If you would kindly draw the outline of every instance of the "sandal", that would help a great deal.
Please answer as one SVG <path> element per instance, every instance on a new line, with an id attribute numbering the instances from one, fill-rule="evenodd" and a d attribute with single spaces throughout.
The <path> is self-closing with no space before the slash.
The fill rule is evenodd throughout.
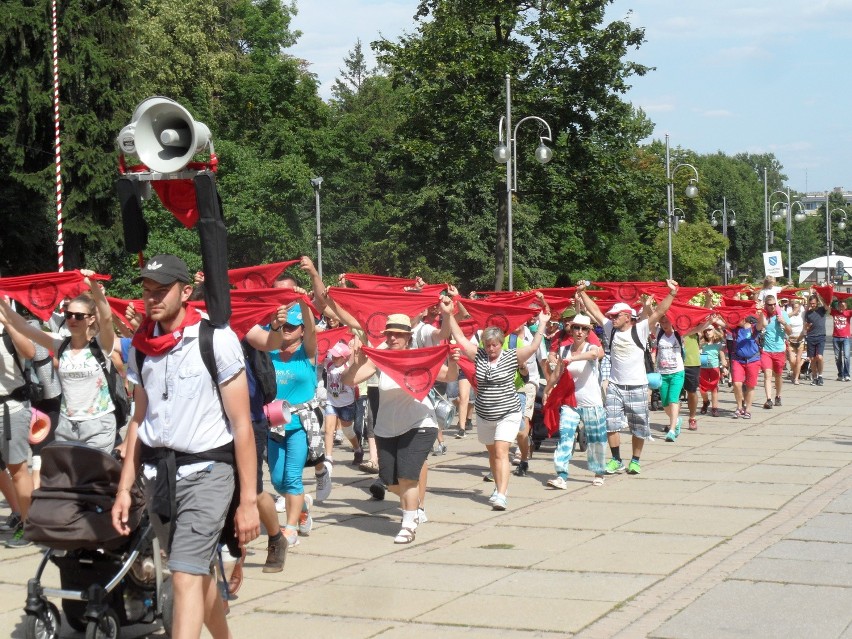
<path id="1" fill-rule="evenodd" d="M 413 542 L 415 538 L 415 528 L 402 527 L 401 529 L 394 539 L 394 544 L 409 544 Z"/>
<path id="2" fill-rule="evenodd" d="M 595 476 L 592 482 L 593 486 L 603 486 L 604 484 L 604 477 L 602 476 Z"/>

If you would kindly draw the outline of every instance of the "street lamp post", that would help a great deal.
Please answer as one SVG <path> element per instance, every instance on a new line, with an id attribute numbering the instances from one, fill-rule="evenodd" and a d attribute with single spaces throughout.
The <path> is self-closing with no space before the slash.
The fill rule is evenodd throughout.
<path id="1" fill-rule="evenodd" d="M 788 282 L 793 284 L 791 251 L 792 241 L 792 237 L 793 207 L 798 206 L 800 211 L 795 214 L 795 221 L 800 222 L 806 219 L 806 215 L 804 205 L 799 201 L 791 202 L 791 197 L 789 191 L 779 191 L 772 192 L 769 198 L 770 203 L 773 196 L 778 195 L 782 196 L 786 202 L 777 202 L 770 207 L 771 220 L 775 222 L 785 219 L 785 228 L 786 232 L 785 239 L 787 246 Z M 781 207 L 776 213 L 776 207 L 781 205 Z M 771 237 L 772 233 L 767 234 Z"/>
<path id="2" fill-rule="evenodd" d="M 311 178 L 310 181 L 315 193 L 316 227 L 317 259 L 317 266 L 318 274 L 321 280 L 323 275 L 322 258 L 321 222 L 320 207 L 320 190 L 323 179 L 322 177 Z"/>
<path id="3" fill-rule="evenodd" d="M 665 159 L 666 169 L 667 193 L 668 238 L 668 265 L 669 279 L 673 279 L 672 231 L 676 221 L 672 219 L 674 215 L 674 186 L 673 179 L 678 170 L 685 167 L 692 169 L 695 178 L 690 178 L 689 183 L 685 190 L 685 196 L 691 199 L 698 195 L 698 190 L 696 185 L 698 181 L 698 171 L 693 165 L 686 163 L 682 163 L 675 166 L 673 170 L 670 169 L 670 153 L 669 134 L 665 134 L 665 143 L 666 155 Z"/>
<path id="4" fill-rule="evenodd" d="M 552 142 L 552 134 L 549 124 L 543 119 L 537 116 L 527 116 L 518 121 L 512 130 L 511 86 L 511 77 L 507 73 L 505 77 L 506 89 L 506 116 L 501 116 L 498 126 L 498 146 L 493 150 L 494 157 L 497 162 L 506 164 L 506 181 L 508 244 L 508 290 L 513 292 L 513 236 L 512 213 L 512 194 L 517 191 L 517 149 L 516 145 L 517 131 L 521 124 L 528 120 L 536 120 L 539 124 L 539 136 L 540 142 L 535 152 L 535 158 L 540 164 L 547 164 L 552 159 L 552 150 L 544 144 L 545 141 Z M 541 134 L 546 127 L 547 136 Z M 504 140 L 504 125 L 505 127 L 505 143 Z"/>
<path id="5" fill-rule="evenodd" d="M 828 222 L 827 225 L 827 260 L 826 264 L 827 270 L 827 283 L 830 282 L 829 272 L 830 266 L 830 255 L 832 251 L 833 239 L 832 241 L 831 215 L 838 211 L 841 215 L 841 218 L 837 225 L 838 230 L 843 230 L 846 228 L 847 218 L 847 214 L 844 209 L 836 208 L 830 211 L 827 215 Z M 843 273 L 837 274 L 839 277 L 843 277 Z"/>
<path id="6" fill-rule="evenodd" d="M 722 232 L 723 238 L 728 239 L 728 226 L 732 227 L 736 225 L 736 212 L 732 209 L 728 210 L 726 203 L 726 197 L 723 197 L 723 208 L 720 210 L 715 210 L 711 212 L 711 218 L 710 222 L 713 227 L 717 226 L 719 222 L 716 218 L 716 213 L 721 213 Z M 723 253 L 723 284 L 728 285 L 728 271 L 727 244 Z M 730 211 L 731 217 L 730 223 L 728 220 L 728 214 Z"/>

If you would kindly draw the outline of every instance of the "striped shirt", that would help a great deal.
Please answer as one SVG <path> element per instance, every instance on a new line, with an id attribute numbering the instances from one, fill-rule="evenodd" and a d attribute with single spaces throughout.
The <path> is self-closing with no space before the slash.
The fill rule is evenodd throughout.
<path id="1" fill-rule="evenodd" d="M 517 354 L 514 349 L 501 351 L 499 358 L 494 365 L 490 363 L 485 349 L 479 348 L 476 356 L 475 363 L 477 386 L 475 402 L 475 409 L 478 417 L 491 421 L 498 421 L 509 414 L 520 412 L 520 404 L 514 382 L 518 366 Z"/>

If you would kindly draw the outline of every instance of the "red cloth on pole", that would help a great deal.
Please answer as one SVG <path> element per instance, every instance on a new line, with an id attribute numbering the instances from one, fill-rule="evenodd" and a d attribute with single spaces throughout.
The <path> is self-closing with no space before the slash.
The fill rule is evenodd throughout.
<path id="1" fill-rule="evenodd" d="M 83 275 L 77 270 L 70 271 L 46 273 L 0 278 L 0 294 L 4 294 L 26 307 L 35 316 L 45 322 L 65 297 L 72 298 L 90 289 L 85 283 Z M 94 274 L 90 279 L 97 280 L 110 280 L 111 276 Z"/>
<path id="2" fill-rule="evenodd" d="M 151 180 L 151 184 L 166 209 L 170 211 L 178 221 L 187 228 L 193 228 L 199 219 L 199 215 L 194 182 L 190 179 Z"/>
<path id="3" fill-rule="evenodd" d="M 450 345 L 441 345 L 433 347 L 400 350 L 378 349 L 362 346 L 362 350 L 375 366 L 388 375 L 404 390 L 420 401 L 427 395 L 434 385 L 441 367 L 448 358 L 450 351 Z"/>
<path id="4" fill-rule="evenodd" d="M 228 270 L 228 278 L 231 284 L 238 289 L 259 289 L 272 288 L 276 279 L 283 271 L 300 262 L 298 259 L 281 262 L 231 269 Z"/>
<path id="5" fill-rule="evenodd" d="M 462 303 L 480 329 L 484 329 L 490 326 L 495 326 L 501 329 L 507 335 L 529 320 L 535 314 L 540 310 L 538 299 L 534 293 L 527 293 L 511 298 L 500 297 L 495 301 L 489 300 L 464 300 Z"/>
<path id="6" fill-rule="evenodd" d="M 543 408 L 543 420 L 550 436 L 556 435 L 559 431 L 560 412 L 563 405 L 567 405 L 573 408 L 577 406 L 575 395 L 575 385 L 571 374 L 566 370 L 561 376 L 557 384 L 551 392 Z"/>
<path id="7" fill-rule="evenodd" d="M 348 343 L 353 339 L 353 335 L 349 328 L 345 326 L 317 332 L 316 336 L 317 346 L 317 361 L 321 363 L 325 360 L 328 352 L 334 345 L 341 341 Z"/>
<path id="8" fill-rule="evenodd" d="M 371 344 L 377 345 L 384 340 L 384 331 L 388 315 L 395 313 L 400 313 L 413 317 L 419 314 L 439 301 L 438 295 L 431 296 L 420 293 L 410 293 L 381 290 L 367 290 L 336 287 L 330 287 L 327 292 L 332 299 L 355 318 L 366 333 Z"/>

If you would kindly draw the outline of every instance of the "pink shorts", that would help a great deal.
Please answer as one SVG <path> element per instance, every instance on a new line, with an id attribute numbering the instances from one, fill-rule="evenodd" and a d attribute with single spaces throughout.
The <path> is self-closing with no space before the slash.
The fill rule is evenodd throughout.
<path id="1" fill-rule="evenodd" d="M 737 361 L 733 361 L 731 370 L 732 380 L 735 383 L 743 383 L 747 387 L 752 388 L 756 387 L 761 364 L 760 360 L 748 363 L 742 363 Z"/>
<path id="2" fill-rule="evenodd" d="M 784 371 L 786 359 L 786 353 L 782 352 L 764 352 L 761 353 L 760 366 L 762 370 L 772 369 L 774 374 L 780 375 Z"/>

